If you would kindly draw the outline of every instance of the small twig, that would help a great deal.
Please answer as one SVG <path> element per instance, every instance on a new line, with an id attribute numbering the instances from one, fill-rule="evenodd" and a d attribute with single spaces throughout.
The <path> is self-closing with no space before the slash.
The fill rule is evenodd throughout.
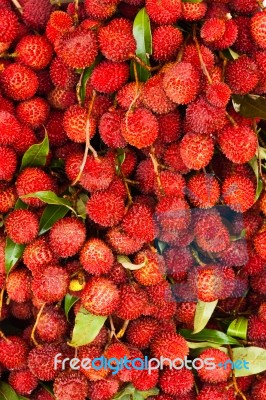
<path id="1" fill-rule="evenodd" d="M 45 306 L 45 303 L 43 303 L 37 315 L 37 317 L 35 323 L 31 332 L 31 339 L 33 342 L 35 346 L 38 346 L 39 345 L 35 338 L 35 332 L 40 319 L 42 313 Z"/>
<path id="2" fill-rule="evenodd" d="M 5 336 L 3 332 L 0 330 L 0 338 L 2 338 L 6 341 L 8 341 L 8 340 Z"/>
<path id="3" fill-rule="evenodd" d="M 73 0 L 50 0 L 50 3 L 53 5 L 61 6 L 59 5 L 63 4 L 68 4 L 73 3 Z M 78 0 L 79 3 L 83 3 L 85 1 L 83 0 Z"/>
<path id="4" fill-rule="evenodd" d="M 78 82 L 76 86 L 76 94 L 79 106 L 80 105 L 82 104 L 81 96 L 80 98 L 80 92 L 82 84 L 83 74 L 84 76 L 84 69 L 81 74 Z"/>
<path id="5" fill-rule="evenodd" d="M 226 113 L 225 111 L 226 116 L 230 122 L 231 122 L 233 126 L 237 126 L 237 124 L 233 117 L 226 111 Z"/>
<path id="6" fill-rule="evenodd" d="M 13 4 L 20 13 L 21 14 L 23 14 L 23 10 L 19 2 L 17 1 L 19 0 L 11 0 Z"/>
<path id="7" fill-rule="evenodd" d="M 78 25 L 78 14 L 79 0 L 73 0 L 74 2 L 74 6 L 75 10 L 73 18 L 75 26 L 76 25 Z"/>
<path id="8" fill-rule="evenodd" d="M 209 84 L 212 84 L 212 80 L 202 56 L 201 50 L 197 39 L 196 32 L 196 25 L 193 25 L 193 39 L 195 43 L 199 58 L 202 70 L 206 77 L 207 77 Z"/>
<path id="9" fill-rule="evenodd" d="M 106 346 L 107 348 L 110 343 L 113 337 L 115 337 L 117 339 L 115 328 L 112 317 L 113 316 L 109 315 L 109 319 L 111 330 L 109 340 Z"/>
<path id="10" fill-rule="evenodd" d="M 128 181 L 125 177 L 122 171 L 123 170 L 120 170 L 120 174 L 122 178 L 122 180 L 126 189 L 127 193 L 128 201 L 127 209 L 132 203 L 133 205 L 133 201 L 131 193 L 129 188 Z"/>
<path id="11" fill-rule="evenodd" d="M 201 261 L 198 255 L 198 253 L 195 249 L 191 249 L 192 255 L 193 257 L 197 262 L 200 266 L 205 266 L 206 264 Z"/>
<path id="12" fill-rule="evenodd" d="M 125 320 L 122 327 L 118 333 L 117 336 L 118 339 L 122 338 L 124 335 L 130 321 L 131 320 Z"/>
<path id="13" fill-rule="evenodd" d="M 246 396 L 243 393 L 239 388 L 237 382 L 235 375 L 235 372 L 233 368 L 232 371 L 232 379 L 236 394 L 240 396 L 243 400 L 247 400 Z M 233 358 L 233 354 L 232 349 L 230 345 L 227 346 L 228 350 L 230 359 L 234 362 Z"/>
<path id="14" fill-rule="evenodd" d="M 130 184 L 133 185 L 139 185 L 139 182 L 137 181 L 125 178 L 125 181 Z"/>
<path id="15" fill-rule="evenodd" d="M 130 58 L 134 60 L 145 69 L 150 72 L 155 71 L 161 68 L 161 66 L 160 65 L 153 67 L 151 67 L 144 63 L 142 59 L 141 59 L 137 56 L 134 54 L 130 53 L 129 55 L 129 59 Z"/>
<path id="16" fill-rule="evenodd" d="M 5 285 L 4 285 L 1 291 L 0 296 L 0 320 L 2 316 L 2 314 L 3 301 L 5 289 Z"/>
<path id="17" fill-rule="evenodd" d="M 159 164 L 155 155 L 155 151 L 154 146 L 151 146 L 150 152 L 149 154 L 153 164 L 154 170 L 154 171 L 156 178 L 159 190 L 163 196 L 164 195 L 165 195 L 162 185 L 159 169 L 160 169 Z"/>

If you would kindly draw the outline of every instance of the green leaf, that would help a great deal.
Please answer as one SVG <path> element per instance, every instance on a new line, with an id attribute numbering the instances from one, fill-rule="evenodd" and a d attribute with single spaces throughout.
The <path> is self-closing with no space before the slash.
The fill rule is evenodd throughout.
<path id="1" fill-rule="evenodd" d="M 233 51 L 230 47 L 226 49 L 222 52 L 225 57 L 230 60 L 235 60 L 239 58 L 239 54 L 234 51 Z"/>
<path id="2" fill-rule="evenodd" d="M 64 299 L 64 308 L 65 314 L 68 320 L 68 315 L 70 310 L 73 306 L 79 299 L 78 297 L 73 296 L 67 293 Z"/>
<path id="3" fill-rule="evenodd" d="M 188 346 L 190 349 L 207 348 L 219 348 L 220 346 L 220 344 L 208 342 L 198 342 L 200 343 L 191 342 L 187 341 Z"/>
<path id="4" fill-rule="evenodd" d="M 167 243 L 157 239 L 158 240 L 155 240 L 156 247 L 159 252 L 159 254 L 163 254 L 168 245 Z"/>
<path id="5" fill-rule="evenodd" d="M 258 374 L 266 370 L 266 350 L 262 348 L 256 347 L 250 346 L 252 347 L 248 347 L 242 348 L 244 347 L 232 348 L 233 356 L 233 361 L 235 362 L 239 360 L 245 361 L 249 363 L 247 367 L 249 368 L 234 369 L 235 376 L 237 377 L 250 376 L 248 375 Z"/>
<path id="6" fill-rule="evenodd" d="M 77 347 L 91 343 L 95 338 L 98 334 L 105 322 L 108 316 L 98 316 L 91 314 L 82 307 L 78 313 L 77 313 L 71 342 L 69 344 L 70 346 Z"/>
<path id="7" fill-rule="evenodd" d="M 229 326 L 227 332 L 227 334 L 231 336 L 240 338 L 246 340 L 247 338 L 248 319 L 244 317 L 239 317 L 233 321 L 232 322 Z"/>
<path id="8" fill-rule="evenodd" d="M 253 170 L 255 174 L 257 181 L 257 185 L 256 189 L 255 198 L 254 202 L 256 202 L 260 196 L 261 193 L 263 188 L 263 183 L 261 179 L 260 178 L 259 171 L 258 160 L 256 156 L 254 156 L 249 162 L 249 164 Z"/>
<path id="9" fill-rule="evenodd" d="M 211 317 L 215 309 L 218 302 L 218 300 L 216 300 L 212 302 L 208 302 L 198 301 L 196 308 L 196 310 L 194 320 L 194 332 L 192 333 L 196 334 L 204 329 Z"/>
<path id="10" fill-rule="evenodd" d="M 45 383 L 40 381 L 40 386 L 42 386 L 47 392 L 51 394 L 53 398 L 55 398 L 54 395 L 52 387 L 52 384 L 48 384 L 47 382 Z"/>
<path id="11" fill-rule="evenodd" d="M 0 399 L 3 400 L 18 400 L 18 397 L 16 393 L 11 386 L 4 382 L 0 382 Z"/>
<path id="12" fill-rule="evenodd" d="M 133 25 L 133 34 L 136 41 L 137 46 L 136 50 L 136 54 L 146 65 L 150 66 L 148 55 L 152 55 L 152 37 L 151 33 L 150 20 L 145 8 L 142 8 L 138 13 L 135 18 Z M 137 71 L 139 80 L 145 82 L 151 76 L 150 72 L 141 66 L 137 64 Z"/>
<path id="13" fill-rule="evenodd" d="M 9 274 L 11 270 L 19 260 L 21 257 L 24 251 L 25 247 L 25 245 L 15 243 L 9 238 L 6 239 L 5 254 L 5 268 L 7 276 Z"/>
<path id="14" fill-rule="evenodd" d="M 76 212 L 71 206 L 71 202 L 66 199 L 58 197 L 54 192 L 50 191 L 38 191 L 40 192 L 31 193 L 20 197 L 23 198 L 37 198 L 48 204 L 59 205 L 67 207 L 70 210 L 74 213 L 76 214 Z"/>
<path id="15" fill-rule="evenodd" d="M 235 95 L 232 95 L 233 106 L 236 112 L 238 112 L 243 116 L 247 118 L 257 118 L 266 119 L 266 98 L 261 96 L 248 94 L 246 95 L 239 95 L 233 94 Z"/>
<path id="16" fill-rule="evenodd" d="M 24 210 L 28 208 L 28 205 L 25 203 L 20 199 L 19 198 L 16 202 L 14 209 L 16 210 L 19 209 L 24 209 Z"/>
<path id="17" fill-rule="evenodd" d="M 30 400 L 30 399 L 20 395 L 17 395 L 19 400 Z"/>
<path id="18" fill-rule="evenodd" d="M 138 390 L 130 383 L 119 392 L 113 397 L 113 400 L 128 400 L 133 398 L 135 400 L 142 400 L 147 398 L 151 396 L 155 396 L 159 394 L 159 389 L 157 388 L 153 388 L 146 391 L 140 391 Z"/>
<path id="19" fill-rule="evenodd" d="M 127 256 L 123 255 L 118 255 L 117 258 L 117 262 L 121 264 L 125 269 L 134 270 L 138 270 L 142 268 L 146 265 L 148 261 L 146 257 L 145 257 L 144 261 L 140 264 L 133 264 L 129 258 Z"/>
<path id="20" fill-rule="evenodd" d="M 78 198 L 76 205 L 77 212 L 79 217 L 80 217 L 85 220 L 87 215 L 86 204 L 89 198 L 85 193 L 81 193 Z"/>
<path id="21" fill-rule="evenodd" d="M 50 205 L 48 205 L 45 209 L 42 215 L 40 220 L 39 235 L 41 235 L 48 231 L 55 223 L 56 222 L 65 216 L 69 210 L 66 206 Z"/>
<path id="22" fill-rule="evenodd" d="M 201 332 L 194 334 L 192 330 L 186 329 L 180 329 L 180 334 L 186 339 L 199 342 L 207 341 L 211 343 L 216 343 L 222 345 L 228 344 L 235 345 L 240 345 L 240 343 L 236 339 L 229 336 L 222 332 L 217 330 L 207 329 L 203 329 Z"/>
<path id="23" fill-rule="evenodd" d="M 39 144 L 35 144 L 33 145 L 27 150 L 23 156 L 20 170 L 24 169 L 26 167 L 40 166 L 44 166 L 46 163 L 47 158 L 49 151 L 49 141 L 48 136 L 46 131 L 44 140 Z"/>

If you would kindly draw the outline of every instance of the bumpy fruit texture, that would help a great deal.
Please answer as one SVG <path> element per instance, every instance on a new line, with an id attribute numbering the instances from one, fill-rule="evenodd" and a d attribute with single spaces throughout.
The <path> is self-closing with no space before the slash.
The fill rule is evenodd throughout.
<path id="1" fill-rule="evenodd" d="M 6 95 L 12 99 L 19 101 L 28 99 L 32 97 L 37 92 L 38 86 L 38 79 L 36 74 L 27 66 L 16 63 L 8 65 L 1 74 L 1 81 L 3 89 Z"/>
<path id="2" fill-rule="evenodd" d="M 16 170 L 17 164 L 17 157 L 16 153 L 12 147 L 6 146 L 0 146 L 0 180 L 5 181 L 11 181 Z"/>
<path id="3" fill-rule="evenodd" d="M 182 3 L 182 18 L 183 18 L 188 21 L 195 21 L 199 20 L 204 17 L 207 10 L 207 4 L 204 2 L 200 2 L 202 3 Z"/>
<path id="4" fill-rule="evenodd" d="M 101 118 L 99 124 L 99 131 L 101 138 L 106 145 L 112 148 L 122 148 L 126 146 L 126 142 L 121 132 L 121 124 L 123 116 L 123 111 L 118 109 L 110 112 L 104 113 Z"/>
<path id="5" fill-rule="evenodd" d="M 32 290 L 39 301 L 45 303 L 52 303 L 57 302 L 62 300 L 66 294 L 69 284 L 69 278 L 67 272 L 62 268 L 57 266 L 49 265 L 42 273 L 37 274 L 33 277 L 32 286 Z"/>
<path id="6" fill-rule="evenodd" d="M 140 269 L 133 272 L 134 277 L 137 282 L 141 285 L 148 286 L 157 284 L 164 281 L 165 269 L 163 257 L 151 251 L 147 250 L 146 251 L 142 251 L 137 254 L 134 260 L 135 264 L 140 264 L 144 262 L 147 264 Z"/>
<path id="7" fill-rule="evenodd" d="M 11 370 L 18 370 L 26 365 L 28 352 L 28 348 L 24 340 L 17 336 L 8 336 L 6 339 L 2 338 L 0 340 L 0 361 L 3 366 L 4 367 Z"/>
<path id="8" fill-rule="evenodd" d="M 264 49 L 266 48 L 266 41 L 265 37 L 266 29 L 266 16 L 264 12 L 257 12 L 251 19 L 251 33 L 254 39 L 258 46 Z"/>
<path id="9" fill-rule="evenodd" d="M 88 382 L 85 376 L 79 371 L 63 371 L 56 377 L 53 388 L 54 388 L 54 392 L 58 400 L 70 400 L 74 397 L 78 400 L 85 400 L 87 395 L 88 389 Z"/>
<path id="10" fill-rule="evenodd" d="M 125 284 L 120 287 L 120 300 L 117 308 L 115 314 L 120 318 L 127 320 L 133 320 L 138 318 L 142 315 L 143 310 L 147 303 L 147 296 L 144 290 L 140 286 L 136 285 Z"/>
<path id="11" fill-rule="evenodd" d="M 181 2 L 180 0 L 176 0 L 172 1 L 166 0 L 161 1 L 155 0 L 147 0 L 146 3 L 147 12 L 152 21 L 159 25 L 171 24 L 176 22 L 181 16 L 182 11 Z"/>
<path id="12" fill-rule="evenodd" d="M 18 19 L 16 15 L 13 11 L 3 8 L 4 9 L 0 9 L 0 24 L 1 28 L 0 33 L 0 42 L 12 42 L 16 37 L 19 31 L 19 24 Z"/>
<path id="13" fill-rule="evenodd" d="M 45 68 L 50 62 L 52 57 L 53 49 L 49 41 L 43 36 L 29 35 L 23 37 L 20 41 L 16 47 L 16 52 L 18 56 L 17 61 L 21 63 L 26 64 L 34 70 L 41 70 Z"/>
<path id="14" fill-rule="evenodd" d="M 128 64 L 121 62 L 122 63 L 113 62 L 108 60 L 104 60 L 95 67 L 91 76 L 91 83 L 94 89 L 100 92 L 109 94 L 114 92 L 118 90 L 127 82 L 129 74 L 129 69 Z"/>
<path id="15" fill-rule="evenodd" d="M 82 143 L 86 142 L 86 138 L 87 134 L 91 139 L 94 135 L 96 130 L 96 123 L 94 117 L 87 118 L 87 111 L 85 108 L 78 105 L 73 105 L 67 109 L 64 115 L 63 124 L 64 129 L 68 137 L 73 141 L 78 143 Z"/>
<path id="16" fill-rule="evenodd" d="M 177 55 L 178 51 L 183 39 L 183 36 L 181 31 L 171 25 L 164 25 L 156 28 L 153 32 L 153 56 L 155 60 L 161 62 L 172 61 Z"/>
<path id="17" fill-rule="evenodd" d="M 50 42 L 55 43 L 56 39 L 60 38 L 60 37 L 70 29 L 73 24 L 73 20 L 72 19 L 66 12 L 60 11 L 55 11 L 50 14 L 49 20 L 46 26 L 46 35 Z"/>
<path id="18" fill-rule="evenodd" d="M 111 250 L 102 240 L 98 239 L 91 239 L 86 242 L 80 253 L 80 260 L 81 264 L 86 271 L 91 274 L 98 276 L 109 273 L 114 262 L 114 258 Z"/>
<path id="19" fill-rule="evenodd" d="M 230 99 L 231 91 L 229 87 L 229 86 L 222 82 L 215 82 L 217 83 L 213 83 L 207 87 L 206 93 L 206 97 L 209 103 L 217 107 L 225 107 L 228 103 Z"/>
<path id="20" fill-rule="evenodd" d="M 17 371 L 12 371 L 10 374 L 8 379 L 9 383 L 18 394 L 23 395 L 30 395 L 35 388 L 36 388 L 38 384 L 38 380 L 31 372 L 28 368 L 27 368 Z"/>
<path id="21" fill-rule="evenodd" d="M 251 208 L 254 202 L 255 196 L 255 186 L 252 180 L 245 176 L 241 174 L 234 174 L 224 179 L 222 186 L 222 195 L 224 200 L 227 205 L 235 211 L 240 212 L 244 212 Z"/>
<path id="22" fill-rule="evenodd" d="M 199 375 L 202 380 L 211 383 L 226 382 L 231 374 L 231 369 L 230 358 L 223 352 L 217 349 L 207 349 L 202 352 L 199 358 L 203 361 L 209 358 L 214 358 L 213 362 L 215 363 L 215 372 L 209 370 L 204 367 L 198 370 Z M 218 365 L 222 362 L 222 366 Z"/>
<path id="23" fill-rule="evenodd" d="M 202 173 L 201 173 L 190 178 L 187 184 L 187 194 L 190 200 L 194 206 L 201 208 L 210 208 L 214 206 L 219 201 L 220 195 L 220 186 L 218 180 L 214 176 Z"/>
<path id="24" fill-rule="evenodd" d="M 17 268 L 8 275 L 6 282 L 6 288 L 8 295 L 10 299 L 19 303 L 22 303 L 31 299 L 31 275 L 29 271 L 24 267 L 20 268 Z"/>
<path id="25" fill-rule="evenodd" d="M 165 369 L 161 374 L 159 381 L 159 385 L 163 392 L 167 394 L 172 396 L 176 396 L 179 398 L 180 395 L 185 395 L 191 391 L 193 387 L 194 383 L 194 378 L 192 372 L 187 369 L 183 368 L 178 370 Z"/>
<path id="26" fill-rule="evenodd" d="M 155 237 L 155 225 L 151 211 L 148 206 L 141 204 L 135 204 L 129 209 L 122 222 L 123 229 L 128 235 L 136 239 L 143 241 L 152 241 Z"/>
<path id="27" fill-rule="evenodd" d="M 164 114 L 174 110 L 176 106 L 166 95 L 163 86 L 163 77 L 160 75 L 155 75 L 146 82 L 143 88 L 142 93 L 142 99 L 144 106 L 151 110 L 153 112 L 159 114 Z"/>
<path id="28" fill-rule="evenodd" d="M 252 59 L 247 57 L 248 56 L 244 56 L 234 61 L 229 62 L 226 68 L 225 77 L 226 82 L 231 89 L 233 93 L 242 94 L 246 94 L 253 90 L 256 86 L 259 80 L 259 73 L 258 68 L 256 64 Z"/>
<path id="29" fill-rule="evenodd" d="M 180 145 L 180 154 L 183 161 L 186 166 L 191 169 L 199 170 L 204 167 L 208 165 L 213 155 L 214 149 L 214 144 L 212 138 L 211 138 L 202 134 L 187 133 L 183 138 Z"/>
<path id="30" fill-rule="evenodd" d="M 123 254 L 127 255 L 132 254 L 140 250 L 143 245 L 143 241 L 138 239 L 133 238 L 129 235 L 124 232 L 122 228 L 118 226 L 111 229 L 107 232 L 106 238 L 107 242 L 117 254 Z"/>
<path id="31" fill-rule="evenodd" d="M 90 219 L 102 226 L 106 227 L 110 227 L 118 224 L 122 219 L 124 215 L 125 211 L 124 201 L 122 197 L 118 197 L 116 194 L 111 191 L 107 190 L 108 191 L 97 192 L 93 193 L 86 206 L 87 213 Z"/>
<path id="32" fill-rule="evenodd" d="M 23 254 L 23 262 L 32 273 L 34 276 L 34 274 L 42 272 L 47 265 L 52 263 L 56 260 L 56 256 L 53 253 L 50 247 L 46 238 L 42 236 L 42 237 L 38 238 L 28 245 L 26 247 Z"/>
<path id="33" fill-rule="evenodd" d="M 54 379 L 57 375 L 59 371 L 54 368 L 54 360 L 56 355 L 60 352 L 62 352 L 58 344 L 45 344 L 40 346 L 33 348 L 30 352 L 27 360 L 28 366 L 33 375 L 37 377 L 40 380 L 46 381 L 50 381 Z"/>
<path id="34" fill-rule="evenodd" d="M 189 351 L 188 346 L 184 338 L 180 335 L 173 332 L 164 332 L 159 334 L 153 339 L 150 347 L 152 352 L 153 356 L 160 359 L 161 356 L 167 358 L 171 360 L 178 358 L 183 359 L 187 356 Z M 167 365 L 168 361 L 165 361 L 165 365 Z"/>

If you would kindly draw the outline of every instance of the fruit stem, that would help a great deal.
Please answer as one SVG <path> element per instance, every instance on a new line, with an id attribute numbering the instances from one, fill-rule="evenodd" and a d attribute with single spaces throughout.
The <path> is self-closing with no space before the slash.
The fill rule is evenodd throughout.
<path id="1" fill-rule="evenodd" d="M 139 65 L 150 72 L 155 71 L 161 68 L 161 66 L 160 65 L 153 67 L 150 66 L 144 63 L 142 59 L 141 59 L 137 56 L 134 54 L 130 53 L 129 56 L 129 58 L 131 58 L 136 61 Z"/>
<path id="2" fill-rule="evenodd" d="M 131 320 L 125 320 L 122 327 L 118 333 L 117 336 L 118 339 L 122 338 L 124 335 L 130 321 Z"/>
<path id="3" fill-rule="evenodd" d="M 160 169 L 158 161 L 155 155 L 155 150 L 154 146 L 151 146 L 149 154 L 153 164 L 154 170 L 155 173 L 158 186 L 159 189 L 162 195 L 165 195 L 162 185 L 160 176 L 159 167 Z"/>
<path id="4" fill-rule="evenodd" d="M 113 336 L 117 339 L 116 332 L 115 333 L 115 328 L 112 317 L 113 316 L 109 315 L 109 319 L 111 330 L 110 336 L 109 339 L 109 343 L 105 346 L 108 347 L 108 346 L 111 341 Z"/>
<path id="5" fill-rule="evenodd" d="M 240 396 L 243 400 L 247 400 L 246 396 L 243 393 L 239 388 L 237 382 L 235 375 L 235 372 L 233 368 L 232 371 L 232 377 L 233 383 L 235 390 L 236 394 Z M 228 345 L 227 348 L 228 348 L 229 356 L 233 363 L 233 354 L 232 349 L 230 345 Z"/>
<path id="6" fill-rule="evenodd" d="M 8 341 L 8 340 L 2 331 L 0 329 L 0 338 L 2 338 L 6 341 Z"/>
<path id="7" fill-rule="evenodd" d="M 257 2 L 260 8 L 263 10 L 266 8 L 263 3 L 262 1 L 258 0 L 257 1 Z"/>
<path id="8" fill-rule="evenodd" d="M 40 319 L 42 313 L 45 306 L 45 303 L 43 303 L 37 315 L 37 317 L 35 323 L 31 332 L 31 339 L 33 342 L 35 346 L 38 346 L 39 345 L 35 338 L 35 332 Z"/>
<path id="9" fill-rule="evenodd" d="M 4 298 L 5 285 L 4 285 L 1 291 L 0 296 L 0 320 L 2 316 L 3 298 Z"/>
<path id="10" fill-rule="evenodd" d="M 230 114 L 226 111 L 226 113 L 225 111 L 226 116 L 232 124 L 233 126 L 237 126 L 237 123 L 236 122 Z"/>
<path id="11" fill-rule="evenodd" d="M 82 101 L 80 95 L 80 91 L 82 83 L 82 81 L 84 73 L 84 68 L 81 74 L 78 82 L 76 86 L 76 94 L 79 106 L 80 105 L 82 105 Z"/>
<path id="12" fill-rule="evenodd" d="M 198 255 L 198 253 L 195 249 L 191 249 L 192 253 L 192 255 L 196 261 L 197 261 L 200 266 L 205 266 L 206 264 L 201 261 Z"/>
<path id="13" fill-rule="evenodd" d="M 74 2 L 74 6 L 75 10 L 73 18 L 74 20 L 74 24 L 77 25 L 78 25 L 78 14 L 79 0 L 73 0 Z"/>
<path id="14" fill-rule="evenodd" d="M 11 0 L 13 4 L 20 13 L 21 15 L 23 12 L 23 10 L 19 2 L 17 1 L 19 0 Z"/>
<path id="15" fill-rule="evenodd" d="M 194 23 L 193 28 L 193 39 L 195 43 L 199 58 L 202 70 L 206 77 L 207 77 L 209 84 L 212 84 L 212 80 L 202 56 L 201 50 L 197 39 L 196 32 L 196 26 Z"/>
<path id="16" fill-rule="evenodd" d="M 61 6 L 61 4 L 68 4 L 73 2 L 73 0 L 50 0 L 50 3 L 53 5 Z M 79 3 L 83 3 L 85 1 L 83 0 L 78 0 Z"/>

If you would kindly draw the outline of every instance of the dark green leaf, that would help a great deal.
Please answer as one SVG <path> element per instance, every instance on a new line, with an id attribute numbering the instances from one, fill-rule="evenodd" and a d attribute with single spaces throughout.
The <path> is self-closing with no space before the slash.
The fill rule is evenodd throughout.
<path id="1" fill-rule="evenodd" d="M 79 217 L 80 217 L 85 220 L 87 215 L 86 205 L 89 197 L 85 193 L 81 193 L 78 198 L 76 205 L 77 212 Z"/>
<path id="2" fill-rule="evenodd" d="M 215 309 L 218 302 L 218 300 L 216 300 L 212 302 L 208 302 L 198 301 L 196 308 L 196 310 L 194 320 L 194 332 L 192 333 L 196 334 L 204 329 L 212 315 Z"/>
<path id="3" fill-rule="evenodd" d="M 55 223 L 56 222 L 65 216 L 69 210 L 66 206 L 52 205 L 48 205 L 45 209 L 41 217 L 39 231 L 39 235 L 41 235 L 48 231 Z"/>
<path id="4" fill-rule="evenodd" d="M 157 250 L 158 250 L 160 254 L 163 254 L 168 245 L 167 243 L 157 239 L 155 242 Z"/>
<path id="5" fill-rule="evenodd" d="M 66 199 L 58 197 L 54 192 L 50 191 L 38 191 L 40 192 L 31 193 L 20 197 L 23 198 L 37 198 L 41 200 L 45 203 L 49 204 L 65 206 L 66 207 L 70 210 L 76 214 L 76 212 L 71 206 L 71 202 Z"/>
<path id="6" fill-rule="evenodd" d="M 16 393 L 11 386 L 4 382 L 0 382 L 0 399 L 3 400 L 18 400 L 18 397 Z"/>
<path id="7" fill-rule="evenodd" d="M 52 163 L 49 163 L 49 169 L 64 169 L 64 161 L 61 159 L 54 159 L 50 162 Z"/>
<path id="8" fill-rule="evenodd" d="M 14 208 L 15 210 L 20 209 L 24 209 L 24 210 L 28 208 L 28 205 L 25 203 L 20 199 L 18 199 L 16 203 Z"/>
<path id="9" fill-rule="evenodd" d="M 10 238 L 7 238 L 6 242 L 5 251 L 5 264 L 6 274 L 8 275 L 11 270 L 15 265 L 21 257 L 24 251 L 25 247 L 25 245 L 19 244 L 14 243 Z"/>
<path id="10" fill-rule="evenodd" d="M 235 339 L 218 330 L 206 329 L 204 329 L 200 332 L 195 334 L 194 335 L 192 330 L 185 329 L 181 329 L 180 334 L 186 339 L 194 341 L 207 341 L 213 343 L 222 344 L 240 345 L 240 343 Z"/>
<path id="11" fill-rule="evenodd" d="M 81 80 L 81 84 L 79 93 L 82 103 L 84 103 L 86 95 L 86 86 L 87 82 L 91 75 L 95 67 L 99 62 L 101 58 L 102 57 L 98 56 L 92 65 L 84 69 L 83 74 Z"/>
<path id="12" fill-rule="evenodd" d="M 30 400 L 30 399 L 20 395 L 17 395 L 19 400 Z"/>
<path id="13" fill-rule="evenodd" d="M 231 322 L 231 323 L 228 328 L 227 333 L 230 336 L 237 337 L 246 340 L 247 338 L 248 319 L 244 317 L 238 317 L 238 318 Z"/>
<path id="14" fill-rule="evenodd" d="M 249 164 L 252 168 L 255 174 L 257 182 L 256 192 L 255 194 L 255 198 L 254 202 L 257 201 L 260 196 L 261 193 L 263 188 L 263 183 L 261 179 L 260 178 L 259 171 L 258 160 L 256 156 L 254 156 L 249 162 Z"/>
<path id="15" fill-rule="evenodd" d="M 113 397 L 113 400 L 128 400 L 133 398 L 135 400 L 142 400 L 146 399 L 151 396 L 155 396 L 159 394 L 159 389 L 157 388 L 153 388 L 146 391 L 140 391 L 138 390 L 130 383 L 119 392 Z"/>
<path id="16" fill-rule="evenodd" d="M 78 313 L 77 313 L 74 326 L 71 343 L 68 344 L 74 347 L 82 346 L 88 344 L 93 341 L 98 334 L 105 322 L 108 316 L 98 316 L 91 314 L 82 307 Z"/>
<path id="17" fill-rule="evenodd" d="M 252 347 L 246 347 L 234 348 L 232 349 L 233 355 L 233 361 L 235 362 L 238 360 L 240 360 L 248 362 L 248 368 L 234 369 L 235 375 L 237 377 L 247 376 L 260 373 L 266 370 L 266 350 L 262 348 L 256 347 L 250 346 Z"/>
<path id="18" fill-rule="evenodd" d="M 150 20 L 145 8 L 142 8 L 138 13 L 135 18 L 133 25 L 133 34 L 137 45 L 136 54 L 146 65 L 150 66 L 148 55 L 152 55 L 152 37 L 151 33 Z M 146 81 L 151 75 L 149 71 L 137 64 L 137 69 L 138 77 L 140 81 Z"/>
<path id="19" fill-rule="evenodd" d="M 40 384 L 47 392 L 51 394 L 53 398 L 55 398 L 53 393 L 52 384 L 44 383 L 45 382 L 40 382 Z"/>
<path id="20" fill-rule="evenodd" d="M 65 314 L 68 320 L 68 315 L 70 310 L 75 303 L 79 300 L 79 298 L 71 295 L 67 293 L 64 299 L 64 308 Z"/>
<path id="21" fill-rule="evenodd" d="M 234 51 L 233 51 L 230 47 L 226 49 L 222 52 L 225 57 L 230 60 L 235 60 L 239 58 L 239 54 Z"/>
<path id="22" fill-rule="evenodd" d="M 44 140 L 39 144 L 35 144 L 30 147 L 25 153 L 23 156 L 20 170 L 24 169 L 26 167 L 40 166 L 44 166 L 46 163 L 47 158 L 49 151 L 49 142 L 47 133 L 46 132 Z"/>
<path id="23" fill-rule="evenodd" d="M 266 119 L 266 98 L 261 96 L 248 94 L 243 96 L 244 95 L 239 95 L 233 94 L 235 95 L 232 95 L 233 104 L 235 111 L 241 113 L 239 114 L 247 118 L 257 118 Z"/>

